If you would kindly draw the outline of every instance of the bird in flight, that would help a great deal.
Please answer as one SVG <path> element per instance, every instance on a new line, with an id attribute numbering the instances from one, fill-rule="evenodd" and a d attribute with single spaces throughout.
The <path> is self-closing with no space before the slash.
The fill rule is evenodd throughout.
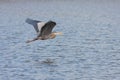
<path id="1" fill-rule="evenodd" d="M 56 23 L 57 22 L 52 21 L 44 22 L 36 20 L 33 20 L 29 18 L 27 18 L 26 21 L 26 23 L 33 25 L 33 26 L 37 33 L 37 37 L 31 40 L 27 40 L 26 43 L 28 43 L 38 40 L 43 40 L 52 39 L 56 37 L 56 35 L 62 35 L 62 33 L 60 32 L 52 32 L 52 29 L 55 27 Z"/>

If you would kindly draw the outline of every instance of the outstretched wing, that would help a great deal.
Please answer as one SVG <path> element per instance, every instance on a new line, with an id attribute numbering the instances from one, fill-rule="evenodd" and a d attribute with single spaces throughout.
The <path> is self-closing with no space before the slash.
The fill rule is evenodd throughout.
<path id="1" fill-rule="evenodd" d="M 38 35 L 38 37 L 41 33 L 41 30 L 42 28 L 45 24 L 45 22 L 39 22 L 38 24 L 37 22 L 37 27 L 38 33 L 37 31 Z"/>
<path id="2" fill-rule="evenodd" d="M 37 36 L 41 36 L 48 35 L 52 32 L 52 30 L 56 24 L 56 23 L 52 21 L 48 21 L 41 29 L 41 31 L 39 35 Z"/>
<path id="3" fill-rule="evenodd" d="M 33 25 L 33 26 L 37 33 L 40 33 L 41 32 L 41 28 L 45 25 L 45 22 L 34 20 L 33 20 L 29 18 L 27 18 L 26 21 L 27 23 Z"/>

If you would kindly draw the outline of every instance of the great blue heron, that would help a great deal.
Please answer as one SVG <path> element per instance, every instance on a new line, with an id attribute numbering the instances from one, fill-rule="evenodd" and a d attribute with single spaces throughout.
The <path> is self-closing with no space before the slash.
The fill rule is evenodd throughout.
<path id="1" fill-rule="evenodd" d="M 45 22 L 34 20 L 27 18 L 26 21 L 27 23 L 33 25 L 37 33 L 37 37 L 31 40 L 26 41 L 26 43 L 33 42 L 31 41 L 41 40 L 52 39 L 56 37 L 56 35 L 60 35 L 63 33 L 59 32 L 52 32 L 52 29 L 55 27 L 56 23 L 52 21 L 49 21 L 45 23 Z"/>

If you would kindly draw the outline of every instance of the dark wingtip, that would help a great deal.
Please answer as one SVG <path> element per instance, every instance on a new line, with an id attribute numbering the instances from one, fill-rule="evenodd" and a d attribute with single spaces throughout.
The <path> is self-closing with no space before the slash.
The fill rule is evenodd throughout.
<path id="1" fill-rule="evenodd" d="M 49 21 L 48 22 L 48 23 L 52 23 L 52 24 L 56 25 L 56 22 L 55 22 L 51 20 Z"/>
<path id="2" fill-rule="evenodd" d="M 40 21 L 35 20 L 28 18 L 25 20 L 25 22 L 34 26 L 35 25 L 39 22 L 42 22 Z"/>
<path id="3" fill-rule="evenodd" d="M 25 22 L 30 24 L 34 21 L 32 19 L 28 18 L 25 20 Z"/>

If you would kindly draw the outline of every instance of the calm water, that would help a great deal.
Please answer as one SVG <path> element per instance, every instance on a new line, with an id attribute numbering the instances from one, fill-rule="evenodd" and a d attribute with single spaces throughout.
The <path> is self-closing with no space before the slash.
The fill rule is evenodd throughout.
<path id="1" fill-rule="evenodd" d="M 27 2 L 29 1 L 21 2 L 23 1 L 15 2 L 13 0 L 9 2 L 5 2 L 2 0 L 0 3 L 0 80 L 120 80 L 120 0 L 91 0 L 59 1 L 34 1 Z M 36 35 L 35 31 L 31 25 L 25 23 L 25 18 L 30 18 L 45 21 L 51 20 L 56 21 L 57 25 L 54 29 L 54 31 L 59 31 L 63 32 L 63 36 L 58 36 L 54 39 L 43 41 L 38 41 L 28 44 L 25 43 L 26 40 L 34 38 Z"/>

